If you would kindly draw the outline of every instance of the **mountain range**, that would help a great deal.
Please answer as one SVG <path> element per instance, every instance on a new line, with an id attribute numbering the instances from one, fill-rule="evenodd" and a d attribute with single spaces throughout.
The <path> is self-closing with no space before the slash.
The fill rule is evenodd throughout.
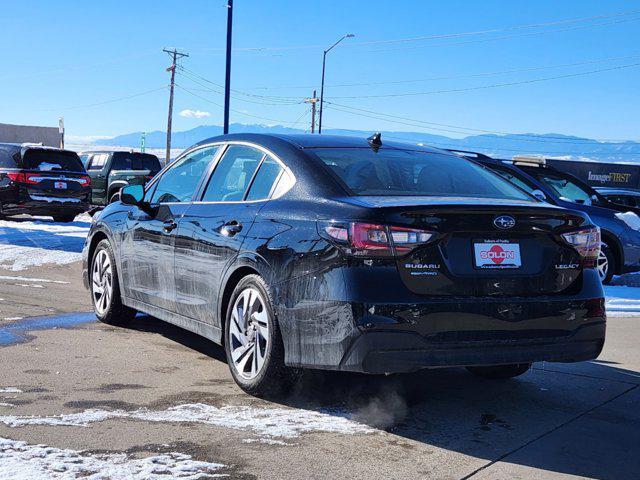
<path id="1" fill-rule="evenodd" d="M 504 135 L 490 134 L 475 135 L 462 138 L 453 138 L 421 132 L 401 131 L 381 131 L 383 142 L 385 138 L 416 143 L 422 143 L 440 148 L 445 148 L 476 151 L 502 158 L 509 158 L 517 154 L 533 154 L 559 158 L 590 159 L 603 161 L 640 163 L 640 142 L 629 141 L 621 142 L 603 142 L 586 138 L 556 134 L 508 134 Z M 186 131 L 172 133 L 172 148 L 186 148 L 204 139 L 222 134 L 222 127 L 217 125 L 202 125 Z M 230 124 L 231 133 L 263 133 L 286 134 L 304 133 L 303 130 L 276 125 L 272 126 L 260 125 Z M 111 138 L 96 140 L 93 145 L 114 146 L 136 148 L 140 148 L 142 132 L 134 132 Z M 166 132 L 155 131 L 146 133 L 146 148 L 164 148 L 166 143 Z M 372 131 L 337 129 L 325 129 L 322 134 L 334 134 L 367 137 L 371 135 Z"/>

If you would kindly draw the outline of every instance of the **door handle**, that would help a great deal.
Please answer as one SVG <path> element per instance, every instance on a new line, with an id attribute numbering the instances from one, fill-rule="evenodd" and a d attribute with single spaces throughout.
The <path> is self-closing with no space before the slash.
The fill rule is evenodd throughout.
<path id="1" fill-rule="evenodd" d="M 168 220 L 163 223 L 163 230 L 167 233 L 169 233 L 173 231 L 178 226 L 176 222 L 172 220 Z"/>
<path id="2" fill-rule="evenodd" d="M 242 224 L 241 224 L 235 220 L 225 223 L 220 229 L 220 233 L 224 236 L 230 237 L 234 236 L 242 230 Z"/>

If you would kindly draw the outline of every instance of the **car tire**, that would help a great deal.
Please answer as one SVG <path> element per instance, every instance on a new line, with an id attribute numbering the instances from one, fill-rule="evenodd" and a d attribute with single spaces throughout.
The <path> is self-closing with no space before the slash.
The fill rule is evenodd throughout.
<path id="1" fill-rule="evenodd" d="M 603 284 L 609 284 L 613 278 L 616 262 L 614 254 L 612 250 L 606 243 L 602 242 L 599 256 L 597 260 L 597 270 L 600 278 Z"/>
<path id="2" fill-rule="evenodd" d="M 114 203 L 114 202 L 118 201 L 120 196 L 120 192 L 118 191 L 110 195 L 108 204 Z"/>
<path id="3" fill-rule="evenodd" d="M 273 302 L 266 284 L 259 275 L 252 274 L 241 279 L 232 293 L 227 310 L 224 328 L 224 344 L 228 365 L 235 382 L 246 392 L 259 397 L 277 395 L 288 387 L 295 376 L 295 371 L 284 364 L 284 347 L 277 319 L 273 310 Z"/>
<path id="4" fill-rule="evenodd" d="M 531 367 L 532 363 L 521 363 L 519 364 L 515 364 L 492 366 L 479 366 L 467 367 L 468 371 L 477 376 L 490 379 L 506 379 L 519 376 L 527 372 Z"/>
<path id="5" fill-rule="evenodd" d="M 91 298 L 95 314 L 99 321 L 112 325 L 123 326 L 131 322 L 136 315 L 136 311 L 124 305 L 121 299 L 117 268 L 113 251 L 109 241 L 105 239 L 99 242 L 94 252 L 91 262 L 89 273 L 89 278 Z"/>
<path id="6" fill-rule="evenodd" d="M 76 214 L 65 214 L 63 215 L 53 215 L 53 219 L 55 222 L 64 223 L 70 223 L 74 221 L 76 217 Z"/>

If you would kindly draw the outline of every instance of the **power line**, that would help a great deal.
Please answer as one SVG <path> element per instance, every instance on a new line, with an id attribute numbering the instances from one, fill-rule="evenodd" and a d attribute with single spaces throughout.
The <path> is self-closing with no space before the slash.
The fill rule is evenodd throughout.
<path id="1" fill-rule="evenodd" d="M 248 103 L 273 106 L 277 106 L 296 105 L 302 103 L 304 99 L 274 101 L 276 100 L 269 101 L 249 99 L 243 98 L 237 94 L 232 96 L 234 99 Z M 179 67 L 183 76 L 199 86 L 203 87 L 204 91 L 210 91 L 222 95 L 223 93 L 221 90 L 208 86 L 202 83 L 184 69 Z M 216 85 L 212 82 L 207 82 L 211 84 Z"/>
<path id="2" fill-rule="evenodd" d="M 429 77 L 425 78 L 388 81 L 333 84 L 327 86 L 333 88 L 338 88 L 368 86 L 376 86 L 402 84 L 420 83 L 432 81 L 451 80 L 473 78 L 519 73 L 542 70 L 594 64 L 612 61 L 635 59 L 640 58 L 640 54 L 634 55 L 610 57 L 569 63 L 528 67 L 516 69 L 512 69 L 488 72 Z M 280 86 L 258 87 L 253 88 L 259 90 L 294 89 L 305 89 L 316 88 L 316 85 L 278 85 Z"/>
<path id="3" fill-rule="evenodd" d="M 549 135 L 542 138 L 538 136 L 524 133 L 518 133 L 480 129 L 426 121 L 379 112 L 330 102 L 326 102 L 334 109 L 343 112 L 393 123 L 423 128 L 427 127 L 433 130 L 459 134 L 471 134 L 468 132 L 501 135 L 517 135 L 520 137 L 527 137 L 530 139 L 520 138 L 520 140 L 538 143 L 554 143 L 577 144 L 577 145 L 599 141 L 586 139 L 582 140 Z M 506 140 L 511 140 L 497 136 L 496 138 Z"/>
<path id="4" fill-rule="evenodd" d="M 285 120 L 264 117 L 260 116 L 241 111 L 231 109 L 230 111 L 238 114 L 250 117 L 268 121 L 273 122 L 278 122 L 278 123 L 291 125 L 298 122 L 283 121 Z M 197 94 L 186 88 L 177 83 L 175 85 L 182 90 L 202 100 L 222 108 L 222 105 L 218 103 L 207 98 Z"/>
<path id="5" fill-rule="evenodd" d="M 526 80 L 479 86 L 453 89 L 448 89 L 419 92 L 415 92 L 388 94 L 366 95 L 338 96 L 334 96 L 331 98 L 344 99 L 379 98 L 402 97 L 426 95 L 449 93 L 455 93 L 510 86 L 521 85 L 554 80 L 588 75 L 610 71 L 638 67 L 640 63 L 630 64 L 582 72 Z"/>
<path id="6" fill-rule="evenodd" d="M 81 105 L 72 106 L 63 108 L 57 108 L 43 109 L 40 111 L 62 111 L 66 110 L 88 108 L 122 101 L 146 95 L 152 93 L 167 89 L 167 86 L 162 86 L 162 87 L 133 94 L 126 96 L 94 103 Z"/>
<path id="7" fill-rule="evenodd" d="M 385 49 L 378 49 L 368 50 L 361 53 L 380 53 L 395 52 L 405 50 L 412 50 L 422 48 L 449 46 L 465 45 L 518 38 L 543 35 L 588 29 L 598 27 L 614 25 L 639 21 L 640 17 L 637 18 L 625 19 L 588 25 L 580 25 L 572 27 L 535 32 L 531 32 L 515 34 L 486 38 L 453 42 L 445 42 L 422 45 L 405 46 Z"/>
<path id="8" fill-rule="evenodd" d="M 279 96 L 273 96 L 254 94 L 247 92 L 235 89 L 231 89 L 232 92 L 249 97 L 254 98 L 277 101 L 276 100 L 288 101 L 295 100 L 298 104 L 300 100 L 304 100 L 299 97 Z M 191 70 L 181 66 L 180 69 L 184 74 L 189 74 L 207 83 L 219 88 L 223 88 L 221 85 L 206 78 Z"/>
<path id="9" fill-rule="evenodd" d="M 632 10 L 586 17 L 581 17 L 556 21 L 545 22 L 482 30 L 430 35 L 395 39 L 379 40 L 360 42 L 351 42 L 348 47 L 355 47 L 387 44 L 406 43 L 430 40 L 434 40 L 491 34 L 519 30 L 550 27 L 563 24 L 580 23 L 597 20 L 622 17 L 633 15 L 640 14 L 640 10 Z M 326 46 L 317 44 L 319 45 L 295 45 L 279 47 L 241 47 L 232 49 L 236 52 L 246 52 L 265 53 L 277 51 L 305 50 L 310 49 L 321 49 Z M 619 23 L 626 21 L 638 21 L 640 18 L 633 18 L 635 19 L 611 22 L 599 23 L 575 27 L 569 29 L 555 30 L 550 30 L 539 32 L 526 33 L 523 35 L 554 33 L 564 31 L 574 30 L 578 28 L 589 28 Z M 218 54 L 224 53 L 224 49 L 208 49 L 197 49 L 201 52 L 210 52 Z M 498 37 L 498 39 L 508 38 L 512 38 L 512 36 Z M 374 50 L 374 52 L 380 52 L 384 50 Z M 480 41 L 487 41 L 486 38 Z"/>
<path id="10" fill-rule="evenodd" d="M 464 144 L 463 148 L 466 150 L 494 151 L 513 152 L 521 154 L 525 153 L 561 155 L 565 156 L 604 155 L 616 156 L 621 155 L 635 155 L 640 157 L 640 152 L 617 152 L 608 154 L 604 152 L 581 152 L 577 155 L 575 152 L 557 151 L 520 150 L 499 147 L 494 149 L 480 146 L 468 145 Z M 446 148 L 450 148 L 454 149 L 458 147 L 451 143 L 435 142 L 397 137 L 386 135 L 384 137 L 404 141 L 415 142 L 419 144 L 430 145 L 440 145 Z"/>

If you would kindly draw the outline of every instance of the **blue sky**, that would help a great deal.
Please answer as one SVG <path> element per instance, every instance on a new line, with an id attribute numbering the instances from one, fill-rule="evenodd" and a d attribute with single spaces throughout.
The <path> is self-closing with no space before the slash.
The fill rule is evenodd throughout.
<path id="1" fill-rule="evenodd" d="M 235 0 L 234 24 L 233 88 L 239 90 L 232 102 L 232 122 L 294 125 L 305 129 L 309 125 L 308 105 L 299 102 L 320 82 L 322 51 L 344 33 L 355 33 L 329 54 L 325 99 L 349 107 L 350 113 L 326 107 L 324 127 L 423 131 L 457 137 L 473 133 L 474 129 L 507 132 L 560 133 L 594 138 L 640 140 L 638 125 L 640 70 L 638 66 L 540 82 L 492 88 L 481 87 L 640 64 L 640 2 L 579 0 L 520 2 L 494 1 L 353 1 Z M 223 84 L 226 0 L 144 1 L 25 1 L 4 3 L 0 42 L 4 47 L 1 80 L 0 122 L 51 125 L 64 115 L 69 136 L 109 135 L 166 129 L 167 93 L 169 59 L 161 48 L 175 46 L 191 54 L 181 64 L 190 71 L 177 76 L 174 130 L 185 130 L 201 124 L 220 124 L 223 118 L 218 84 Z M 372 42 L 490 30 L 495 32 L 445 38 L 383 43 Z M 183 109 L 210 113 L 206 118 L 188 118 L 178 115 Z M 406 125 L 383 119 L 379 113 L 401 117 Z M 419 122 L 432 122 L 466 128 L 439 127 Z M 395 82 L 382 85 L 341 86 L 337 85 Z M 407 96 L 383 96 L 421 92 L 442 92 Z M 565 21 L 600 15 L 604 17 L 576 22 Z M 357 112 L 370 117 L 353 114 L 353 107 L 377 113 Z M 511 28 L 540 23 L 549 25 L 539 27 Z M 544 68 L 493 75 L 494 72 Z M 635 11 L 639 13 L 615 16 L 611 14 Z M 111 101 L 139 94 L 124 101 Z"/>

